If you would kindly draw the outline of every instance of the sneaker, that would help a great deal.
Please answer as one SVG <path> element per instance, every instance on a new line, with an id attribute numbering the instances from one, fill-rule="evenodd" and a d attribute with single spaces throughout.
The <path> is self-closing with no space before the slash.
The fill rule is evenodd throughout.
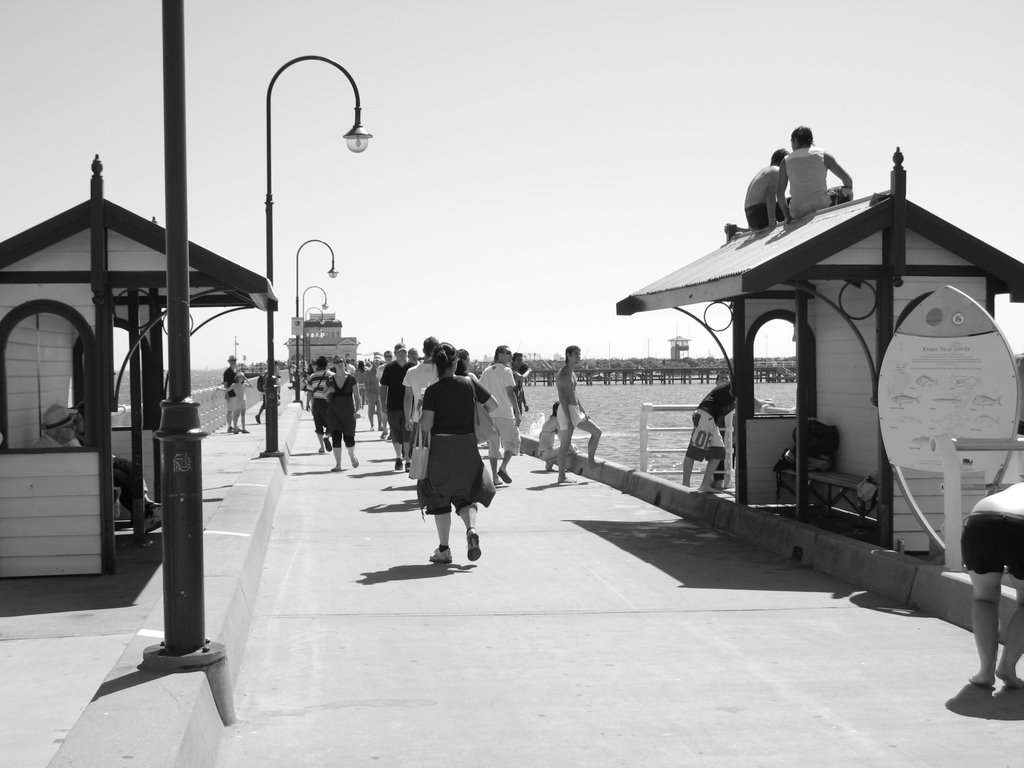
<path id="1" fill-rule="evenodd" d="M 318 454 L 325 454 L 326 452 L 326 450 L 322 447 L 318 450 Z"/>
<path id="2" fill-rule="evenodd" d="M 396 459 L 394 468 L 397 472 L 403 469 L 403 463 L 402 459 Z"/>
<path id="3" fill-rule="evenodd" d="M 479 543 L 479 536 L 474 528 L 469 532 L 467 532 L 467 541 L 468 549 L 467 556 L 470 561 L 475 561 L 479 559 L 481 555 L 481 551 Z"/>
<path id="4" fill-rule="evenodd" d="M 358 468 L 359 464 L 358 458 L 353 455 L 351 457 L 350 455 L 351 463 L 353 468 Z"/>
<path id="5" fill-rule="evenodd" d="M 411 471 L 411 461 L 406 461 L 404 467 L 405 471 L 407 472 Z"/>
<path id="6" fill-rule="evenodd" d="M 452 563 L 452 556 L 450 548 L 443 551 L 439 548 L 437 548 L 429 559 L 431 563 L 448 564 Z"/>
<path id="7" fill-rule="evenodd" d="M 259 414 L 256 414 L 255 419 L 256 423 L 259 424 L 261 423 L 261 419 Z"/>
<path id="8" fill-rule="evenodd" d="M 508 484 L 512 484 L 512 480 L 509 474 L 504 469 L 499 469 L 497 473 L 501 480 Z"/>

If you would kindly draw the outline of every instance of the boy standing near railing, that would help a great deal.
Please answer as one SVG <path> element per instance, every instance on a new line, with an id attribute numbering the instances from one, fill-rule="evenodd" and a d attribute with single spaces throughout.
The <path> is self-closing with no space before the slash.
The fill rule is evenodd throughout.
<path id="1" fill-rule="evenodd" d="M 699 404 L 693 415 L 694 427 L 683 464 L 683 485 L 689 488 L 694 461 L 707 461 L 703 480 L 698 490 L 702 492 L 708 492 L 717 488 L 714 483 L 716 473 L 724 469 L 725 447 L 719 428 L 724 425 L 724 419 L 735 407 L 735 398 L 732 392 L 730 375 L 724 371 L 718 374 L 716 386 Z"/>

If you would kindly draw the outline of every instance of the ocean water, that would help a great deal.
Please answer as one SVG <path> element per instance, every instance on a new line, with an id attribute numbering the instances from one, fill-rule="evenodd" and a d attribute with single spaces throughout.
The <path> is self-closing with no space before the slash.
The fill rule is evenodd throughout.
<path id="1" fill-rule="evenodd" d="M 640 447 L 639 431 L 642 405 L 648 403 L 659 405 L 681 404 L 696 405 L 710 390 L 712 385 L 704 384 L 587 385 L 581 384 L 577 391 L 580 402 L 603 432 L 597 457 L 629 467 L 639 467 Z M 527 386 L 526 397 L 530 410 L 524 414 L 521 430 L 524 435 L 536 438 L 545 419 L 550 415 L 553 403 L 557 402 L 557 391 L 551 386 Z M 690 437 L 687 432 L 650 435 L 649 446 L 651 468 L 660 471 L 681 471 L 682 454 L 657 455 L 657 448 L 685 448 Z M 779 407 L 794 407 L 796 400 L 796 383 L 757 383 L 754 394 L 761 400 L 771 400 Z M 191 380 L 193 391 L 221 385 L 222 369 L 193 370 Z M 690 413 L 658 413 L 653 416 L 652 425 L 667 427 L 690 427 Z M 578 450 L 585 451 L 588 434 L 576 431 L 573 441 Z M 128 403 L 128 388 L 125 380 L 119 393 L 119 401 L 125 407 Z M 291 402 L 291 390 L 282 389 L 282 400 Z"/>
<path id="2" fill-rule="evenodd" d="M 629 467 L 639 467 L 640 457 L 639 429 L 643 403 L 659 405 L 697 405 L 712 388 L 709 384 L 581 385 L 577 388 L 577 396 L 587 413 L 603 432 L 597 453 L 598 457 Z M 556 388 L 549 386 L 526 387 L 526 397 L 530 410 L 525 413 L 521 428 L 522 434 L 537 438 L 543 423 L 550 414 L 557 397 Z M 650 434 L 648 445 L 651 469 L 662 471 L 681 471 L 682 454 L 657 455 L 657 448 L 685 448 L 689 440 L 688 432 Z M 790 408 L 796 404 L 796 383 L 791 383 L 755 384 L 755 395 L 762 400 L 772 400 L 776 406 Z M 663 427 L 691 427 L 690 413 L 659 413 L 652 415 L 651 425 Z M 589 434 L 576 431 L 573 438 L 573 446 L 584 453 Z"/>

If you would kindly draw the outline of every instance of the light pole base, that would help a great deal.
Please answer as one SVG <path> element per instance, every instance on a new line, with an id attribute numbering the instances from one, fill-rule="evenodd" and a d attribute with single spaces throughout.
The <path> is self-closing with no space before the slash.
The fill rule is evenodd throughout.
<path id="1" fill-rule="evenodd" d="M 141 669 L 161 673 L 172 673 L 202 671 L 206 673 L 214 700 L 224 725 L 228 726 L 236 723 L 236 717 L 227 666 L 226 648 L 222 643 L 208 642 L 204 647 L 192 652 L 181 655 L 166 654 L 164 644 L 150 646 L 145 649 Z"/>

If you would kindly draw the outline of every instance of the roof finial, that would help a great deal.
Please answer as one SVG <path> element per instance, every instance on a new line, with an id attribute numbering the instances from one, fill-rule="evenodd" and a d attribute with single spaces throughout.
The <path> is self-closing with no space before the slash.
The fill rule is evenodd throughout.
<path id="1" fill-rule="evenodd" d="M 100 177 L 103 170 L 103 166 L 98 154 L 96 154 L 91 166 L 91 168 L 94 177 Z"/>
<path id="2" fill-rule="evenodd" d="M 902 169 L 902 165 L 904 157 L 900 150 L 900 146 L 897 146 L 896 150 L 892 157 L 894 164 L 894 168 L 898 169 Z"/>

